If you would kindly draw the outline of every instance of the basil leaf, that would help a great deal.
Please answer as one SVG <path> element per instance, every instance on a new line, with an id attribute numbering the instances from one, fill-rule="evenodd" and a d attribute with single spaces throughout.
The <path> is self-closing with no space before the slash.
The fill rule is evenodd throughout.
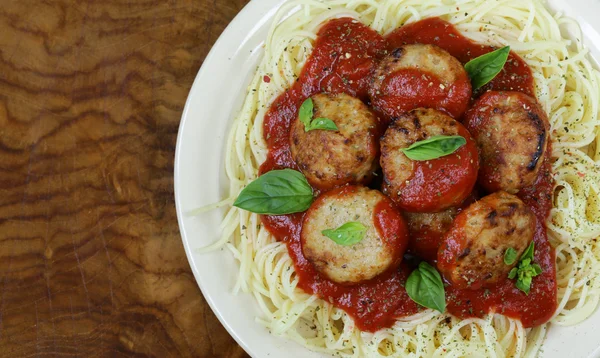
<path id="1" fill-rule="evenodd" d="M 437 270 L 426 262 L 421 262 L 418 268 L 411 273 L 406 283 L 406 291 L 411 299 L 415 302 L 423 306 L 437 310 L 443 313 L 446 308 L 445 295 L 444 286 L 440 275 Z"/>
<path id="2" fill-rule="evenodd" d="M 314 104 L 311 98 L 309 98 L 303 102 L 299 110 L 299 120 L 303 123 L 305 127 L 305 131 L 308 132 L 310 127 L 313 115 Z"/>
<path id="3" fill-rule="evenodd" d="M 504 263 L 507 265 L 510 265 L 514 264 L 517 259 L 517 252 L 514 248 L 510 247 L 505 251 L 504 259 Z"/>
<path id="4" fill-rule="evenodd" d="M 305 132 L 308 132 L 312 130 L 338 130 L 338 128 L 332 120 L 325 118 L 321 118 L 313 119 L 314 104 L 312 99 L 309 98 L 303 102 L 299 110 L 299 119 L 304 125 Z"/>
<path id="5" fill-rule="evenodd" d="M 533 260 L 535 245 L 533 241 L 532 241 L 525 251 L 523 253 L 520 259 L 522 261 L 529 259 L 531 263 Z"/>
<path id="6" fill-rule="evenodd" d="M 274 170 L 266 173 L 249 184 L 243 189 L 233 205 L 236 207 L 255 213 L 273 215 L 279 215 L 303 212 L 309 208 L 313 200 L 313 190 L 304 175 L 297 171 L 290 169 L 284 169 L 282 170 Z"/>
<path id="7" fill-rule="evenodd" d="M 524 277 L 523 279 L 519 279 L 516 283 L 516 287 L 520 290 L 524 292 L 525 294 L 529 294 L 531 285 L 532 279 L 531 277 Z"/>
<path id="8" fill-rule="evenodd" d="M 348 222 L 336 229 L 331 229 L 323 230 L 322 234 L 329 238 L 338 244 L 344 246 L 350 246 L 362 241 L 367 230 L 367 228 L 362 223 L 356 222 Z"/>
<path id="9" fill-rule="evenodd" d="M 402 149 L 403 153 L 410 159 L 419 161 L 423 161 L 435 159 L 452 154 L 461 147 L 466 144 L 466 140 L 463 136 L 434 136 L 425 140 L 414 143 L 409 147 Z"/>
<path id="10" fill-rule="evenodd" d="M 510 46 L 501 48 L 473 59 L 467 63 L 464 67 L 470 77 L 473 89 L 474 90 L 478 89 L 488 83 L 500 73 L 504 66 L 508 58 L 510 51 Z"/>
<path id="11" fill-rule="evenodd" d="M 320 129 L 321 130 L 330 130 L 334 131 L 338 130 L 338 128 L 335 123 L 331 120 L 327 118 L 316 118 L 310 125 L 310 130 Z"/>
<path id="12" fill-rule="evenodd" d="M 533 263 L 534 249 L 535 245 L 532 241 L 521 257 L 518 267 L 513 268 L 509 273 L 508 278 L 511 279 L 517 278 L 516 287 L 520 290 L 527 294 L 529 293 L 533 277 L 540 275 L 543 271 L 539 264 Z M 506 253 L 505 255 L 505 263 L 506 261 Z"/>
<path id="13" fill-rule="evenodd" d="M 534 277 L 541 274 L 543 271 L 541 267 L 537 264 L 532 264 L 531 266 L 533 269 L 535 273 Z"/>

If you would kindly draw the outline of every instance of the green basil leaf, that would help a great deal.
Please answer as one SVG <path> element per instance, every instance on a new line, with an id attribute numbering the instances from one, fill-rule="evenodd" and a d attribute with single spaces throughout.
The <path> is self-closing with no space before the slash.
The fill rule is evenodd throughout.
<path id="1" fill-rule="evenodd" d="M 507 46 L 483 55 L 471 60 L 464 66 L 471 80 L 473 91 L 483 86 L 489 82 L 499 74 L 503 68 L 508 58 L 510 51 L 510 47 Z"/>
<path id="2" fill-rule="evenodd" d="M 535 277 L 536 276 L 540 275 L 543 271 L 540 265 L 534 263 L 534 264 L 531 265 L 532 268 L 535 273 L 533 276 Z"/>
<path id="3" fill-rule="evenodd" d="M 511 279 L 517 278 L 516 287 L 520 290 L 527 294 L 530 292 L 530 288 L 532 283 L 532 278 L 541 274 L 543 271 L 539 264 L 533 263 L 533 261 L 535 246 L 534 242 L 531 242 L 521 257 L 518 267 L 513 268 L 509 273 L 508 278 Z M 506 260 L 506 253 L 505 255 L 505 262 Z"/>
<path id="4" fill-rule="evenodd" d="M 317 118 L 312 121 L 310 125 L 310 130 L 316 130 L 314 129 L 325 130 L 330 130 L 334 131 L 338 130 L 338 128 L 335 123 L 331 120 L 327 118 Z"/>
<path id="5" fill-rule="evenodd" d="M 291 169 L 285 169 L 281 170 L 274 170 L 266 173 L 249 184 L 243 189 L 233 205 L 242 209 L 259 214 L 280 215 L 302 212 L 309 208 L 313 200 L 313 190 L 306 178 L 302 173 Z"/>
<path id="6" fill-rule="evenodd" d="M 415 302 L 423 306 L 437 310 L 443 313 L 446 308 L 445 295 L 444 286 L 440 275 L 437 270 L 426 262 L 421 262 L 418 268 L 411 273 L 406 283 L 406 291 L 411 299 Z"/>
<path id="7" fill-rule="evenodd" d="M 311 98 L 309 98 L 303 102 L 299 110 L 299 120 L 303 123 L 305 128 L 305 132 L 309 132 L 311 123 L 313 116 L 313 112 L 314 106 L 313 102 Z"/>
<path id="8" fill-rule="evenodd" d="M 504 263 L 507 265 L 511 265 L 515 263 L 517 259 L 517 252 L 514 248 L 510 247 L 505 251 L 504 259 Z"/>
<path id="9" fill-rule="evenodd" d="M 435 159 L 452 154 L 461 147 L 466 144 L 466 139 L 461 136 L 434 136 L 425 140 L 414 143 L 409 147 L 402 150 L 405 155 L 412 160 L 423 161 Z"/>
<path id="10" fill-rule="evenodd" d="M 340 245 L 346 246 L 350 246 L 355 244 L 363 240 L 365 234 L 368 228 L 361 223 L 357 222 L 348 222 L 336 229 L 331 229 L 323 230 L 322 233 L 324 235 Z"/>
<path id="11" fill-rule="evenodd" d="M 534 252 L 535 246 L 534 242 L 532 241 L 525 251 L 523 253 L 520 259 L 522 261 L 529 259 L 531 263 L 532 260 L 533 261 L 534 256 Z"/>
<path id="12" fill-rule="evenodd" d="M 303 102 L 299 110 L 299 119 L 304 125 L 305 133 L 314 130 L 330 130 L 334 131 L 339 129 L 338 128 L 333 121 L 327 118 L 321 118 L 313 119 L 314 104 L 312 99 L 309 98 Z"/>
<path id="13" fill-rule="evenodd" d="M 526 276 L 521 279 L 517 280 L 516 285 L 517 288 L 526 294 L 529 294 L 532 281 L 532 278 Z"/>

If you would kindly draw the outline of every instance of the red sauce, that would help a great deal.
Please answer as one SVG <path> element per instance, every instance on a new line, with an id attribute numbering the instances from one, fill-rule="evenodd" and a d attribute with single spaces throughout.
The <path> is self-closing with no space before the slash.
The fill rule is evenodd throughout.
<path id="1" fill-rule="evenodd" d="M 438 215 L 438 218 L 432 219 L 428 222 L 424 223 L 420 221 L 421 219 L 408 216 L 408 222 L 410 237 L 408 252 L 434 265 L 437 260 L 437 253 L 440 245 L 445 233 L 449 230 L 453 222 L 453 217 L 457 215 L 455 209 L 448 209 L 447 211 L 431 215 Z M 415 215 L 428 215 L 426 214 L 412 214 Z"/>
<path id="2" fill-rule="evenodd" d="M 444 234 L 448 229 L 448 227 L 438 229 L 437 227 L 426 227 L 410 232 L 412 233 L 410 244 L 410 252 L 416 255 L 427 262 L 435 264 L 437 260 L 437 252 L 439 248 L 441 240 L 443 239 Z"/>
<path id="3" fill-rule="evenodd" d="M 464 126 L 458 124 L 458 134 L 467 139 L 467 143 L 453 154 L 429 161 L 413 161 L 414 174 L 400 191 L 400 196 L 395 193 L 390 193 L 401 208 L 410 212 L 436 212 L 454 206 L 460 205 L 470 194 L 477 180 L 477 173 L 479 169 L 479 161 L 476 143 Z M 384 192 L 388 191 L 387 185 L 384 184 Z"/>
<path id="4" fill-rule="evenodd" d="M 451 228 L 453 221 L 456 216 L 470 205 L 479 199 L 479 195 L 478 190 L 473 190 L 467 198 L 459 206 L 451 208 L 441 212 L 433 213 L 407 213 L 406 215 L 410 236 L 408 252 L 428 262 L 436 266 L 438 250 L 447 231 Z"/>
<path id="5" fill-rule="evenodd" d="M 345 92 L 366 101 L 368 85 L 377 60 L 399 45 L 405 43 L 430 43 L 442 47 L 463 62 L 490 51 L 490 47 L 475 44 L 462 36 L 449 24 L 439 19 L 427 19 L 401 28 L 393 33 L 386 39 L 362 24 L 351 19 L 343 18 L 329 21 L 320 30 L 312 54 L 296 83 L 287 91 L 276 99 L 265 117 L 264 134 L 269 150 L 266 162 L 261 167 L 261 173 L 280 168 L 297 168 L 290 154 L 289 139 L 290 123 L 296 116 L 300 104 L 311 95 L 325 91 L 335 93 Z M 420 309 L 408 296 L 404 288 L 405 281 L 412 269 L 404 264 L 397 270 L 389 271 L 365 283 L 353 286 L 346 286 L 335 283 L 321 276 L 302 254 L 300 235 L 304 213 L 290 215 L 261 217 L 263 224 L 277 239 L 286 243 L 299 279 L 299 287 L 309 293 L 316 294 L 343 309 L 354 318 L 358 328 L 364 331 L 373 331 L 394 325 L 396 318 L 414 314 Z M 549 198 L 552 188 L 551 178 L 548 173 L 550 167 L 547 159 L 543 173 L 533 189 L 523 191 L 522 198 L 531 207 L 538 217 L 538 226 L 535 238 L 536 245 L 535 260 L 544 270 L 543 274 L 534 278 L 531 292 L 528 297 L 514 287 L 514 282 L 508 282 L 493 291 L 460 291 L 447 287 L 448 311 L 460 317 L 480 316 L 494 309 L 498 312 L 521 319 L 527 328 L 547 321 L 556 306 L 556 287 L 553 251 L 548 242 L 544 223 L 551 206 Z M 502 73 L 484 89 L 520 90 L 528 94 L 533 94 L 533 82 L 530 70 L 521 59 L 512 53 L 509 62 Z M 380 231 L 396 230 L 394 220 L 387 220 L 384 213 L 379 218 Z"/>
<path id="6" fill-rule="evenodd" d="M 445 50 L 464 64 L 472 59 L 487 53 L 495 49 L 494 47 L 478 44 L 465 37 L 451 24 L 439 18 L 428 18 L 421 21 L 403 26 L 391 33 L 387 38 L 389 44 L 393 49 L 405 44 L 425 43 L 435 45 Z M 519 56 L 511 52 L 508 60 L 500 74 L 477 92 L 482 93 L 488 90 L 510 90 L 522 92 L 535 97 L 533 77 L 530 68 Z"/>
<path id="7" fill-rule="evenodd" d="M 374 219 L 373 221 L 380 236 L 386 243 L 388 247 L 396 253 L 400 253 L 404 254 L 408 245 L 408 229 L 405 221 L 398 209 L 394 207 L 392 202 L 386 196 L 386 199 L 379 202 L 376 206 L 373 213 Z"/>
<path id="8" fill-rule="evenodd" d="M 407 111 L 420 107 L 433 108 L 447 113 L 458 120 L 467 109 L 472 92 L 468 76 L 463 75 L 448 87 L 444 86 L 437 76 L 423 70 L 409 69 L 404 69 L 388 74 L 377 91 L 371 91 L 372 104 L 379 111 L 392 118 L 397 117 Z"/>

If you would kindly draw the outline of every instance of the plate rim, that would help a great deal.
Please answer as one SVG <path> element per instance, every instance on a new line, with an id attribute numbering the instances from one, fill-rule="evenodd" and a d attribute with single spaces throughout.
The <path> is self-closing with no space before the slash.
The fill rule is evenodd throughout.
<path id="1" fill-rule="evenodd" d="M 208 294 L 203 286 L 199 277 L 199 270 L 194 264 L 192 248 L 190 246 L 190 242 L 186 237 L 183 220 L 184 212 L 182 206 L 179 184 L 180 172 L 180 167 L 182 152 L 181 140 L 185 126 L 189 117 L 188 114 L 192 105 L 193 94 L 198 91 L 202 79 L 209 71 L 209 67 L 204 65 L 211 62 L 221 44 L 225 42 L 227 38 L 249 13 L 254 11 L 258 11 L 258 1 L 254 1 L 250 0 L 236 15 L 228 24 L 212 46 L 209 52 L 202 62 L 201 66 L 196 75 L 186 99 L 179 126 L 177 135 L 174 162 L 174 191 L 176 212 L 180 235 L 188 263 L 193 274 L 196 283 L 209 307 L 218 320 L 228 333 L 244 351 L 252 357 L 256 357 L 256 352 L 238 334 L 224 318 L 221 313 L 217 308 L 212 295 Z M 269 1 L 272 3 L 271 8 L 283 0 L 261 0 L 265 2 Z"/>

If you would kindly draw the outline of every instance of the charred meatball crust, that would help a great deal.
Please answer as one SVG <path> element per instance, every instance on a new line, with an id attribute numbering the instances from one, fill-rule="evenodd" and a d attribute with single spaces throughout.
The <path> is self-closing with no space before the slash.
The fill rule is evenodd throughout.
<path id="1" fill-rule="evenodd" d="M 429 107 L 443 111 L 455 118 L 460 118 L 467 109 L 472 94 L 472 90 L 469 78 L 462 64 L 446 51 L 436 46 L 428 44 L 413 44 L 402 46 L 396 49 L 388 56 L 383 59 L 375 71 L 369 93 L 373 105 L 390 118 L 394 118 L 407 111 L 420 107 Z"/>
<path id="2" fill-rule="evenodd" d="M 475 143 L 466 129 L 458 122 L 443 113 L 433 109 L 418 108 L 402 115 L 393 123 L 389 126 L 381 141 L 381 157 L 380 161 L 384 176 L 383 190 L 401 209 L 411 212 L 437 212 L 442 211 L 450 207 L 460 205 L 470 194 L 476 182 L 479 160 Z M 416 142 L 440 135 L 448 136 L 459 135 L 464 137 L 467 143 L 451 155 L 428 161 L 415 161 L 408 158 L 402 151 Z"/>
<path id="3" fill-rule="evenodd" d="M 464 123 L 475 139 L 480 150 L 481 162 L 479 181 L 480 185 L 489 192 L 502 190 L 515 194 L 524 188 L 534 184 L 544 160 L 546 154 L 548 143 L 549 122 L 545 113 L 535 99 L 519 92 L 508 92 L 490 91 L 481 96 L 470 110 L 466 114 Z"/>
<path id="4" fill-rule="evenodd" d="M 509 272 L 518 262 L 508 265 L 504 261 L 505 252 L 510 248 L 514 248 L 519 258 L 534 238 L 536 219 L 531 211 L 517 196 L 501 191 L 485 197 L 467 208 L 457 216 L 451 228 L 445 236 L 438 252 L 438 268 L 449 282 L 457 288 L 466 289 L 478 289 L 482 287 L 490 287 L 502 280 L 506 279 Z"/>
<path id="5" fill-rule="evenodd" d="M 305 257 L 313 264 L 316 269 L 330 280 L 342 284 L 351 284 L 363 282 L 399 265 L 407 245 L 408 237 L 406 226 L 400 212 L 395 209 L 387 197 L 378 191 L 358 186 L 346 186 L 328 192 L 318 197 L 311 206 L 304 218 L 301 234 L 302 251 Z M 350 246 L 343 246 L 322 234 L 323 230 L 338 228 L 349 222 L 359 222 L 367 228 L 364 238 L 359 242 Z M 386 215 L 385 222 L 394 222 L 394 228 L 383 228 L 381 224 L 382 215 Z"/>
<path id="6" fill-rule="evenodd" d="M 339 130 L 335 131 L 325 130 L 312 130 L 306 133 L 304 125 L 298 118 L 292 123 L 290 135 L 292 157 L 311 185 L 320 189 L 325 190 L 345 184 L 367 184 L 372 178 L 373 172 L 377 170 L 379 150 L 378 146 L 379 126 L 377 118 L 363 102 L 346 94 L 336 94 L 322 93 L 312 97 L 314 106 L 313 118 L 327 118 L 333 121 Z"/>

